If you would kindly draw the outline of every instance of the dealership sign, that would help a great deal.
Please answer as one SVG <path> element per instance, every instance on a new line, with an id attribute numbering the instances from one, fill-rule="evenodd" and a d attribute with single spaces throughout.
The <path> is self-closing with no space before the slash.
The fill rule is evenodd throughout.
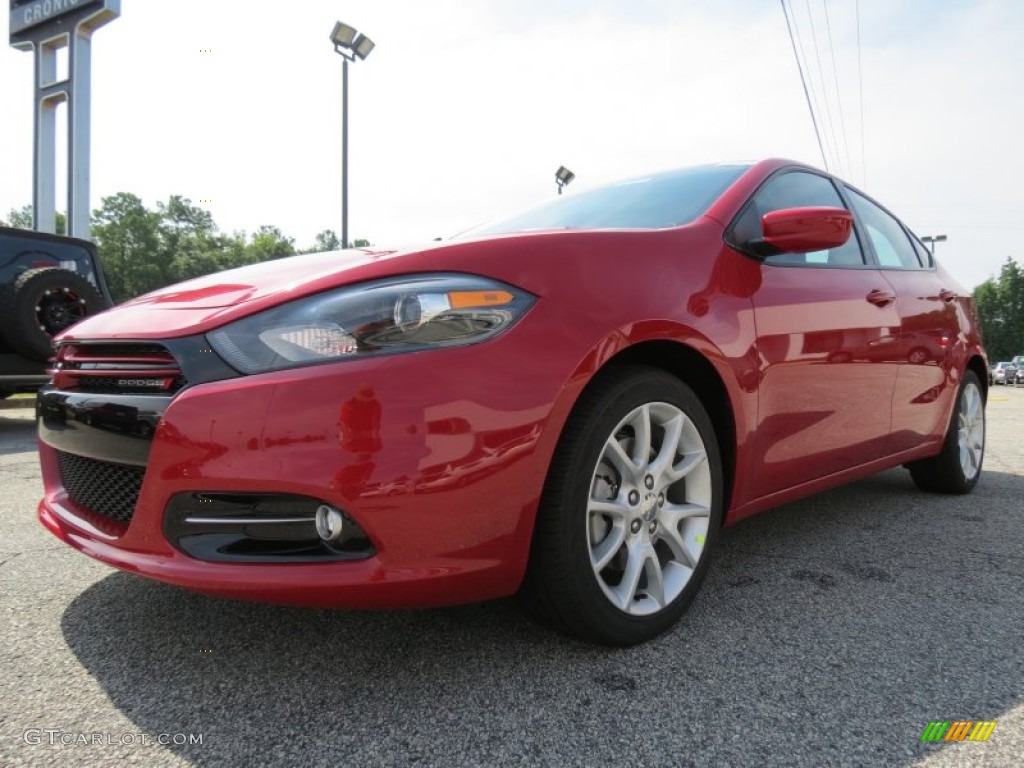
<path id="1" fill-rule="evenodd" d="M 95 31 L 120 15 L 120 0 L 10 0 L 10 43 L 13 48 L 34 53 L 33 230 L 56 232 L 56 179 L 57 107 L 66 105 L 68 174 L 67 233 L 76 237 L 87 238 L 89 233 L 90 207 L 89 186 L 91 71 L 91 38 Z M 58 67 L 57 54 L 62 49 L 67 49 L 67 64 L 65 73 Z"/>
<path id="2" fill-rule="evenodd" d="M 10 28 L 12 35 L 51 20 L 77 9 L 81 6 L 93 4 L 85 0 L 33 0 L 11 10 Z"/>
<path id="3" fill-rule="evenodd" d="M 83 21 L 93 21 L 106 17 L 104 21 L 119 14 L 120 0 L 12 0 L 10 7 L 10 44 L 19 47 L 27 43 L 31 43 L 56 32 L 60 32 Z"/>

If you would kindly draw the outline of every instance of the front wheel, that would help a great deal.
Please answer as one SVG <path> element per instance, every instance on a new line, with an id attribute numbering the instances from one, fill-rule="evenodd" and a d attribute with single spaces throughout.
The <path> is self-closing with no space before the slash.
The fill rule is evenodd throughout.
<path id="1" fill-rule="evenodd" d="M 544 615 L 560 628 L 584 639 L 617 646 L 628 646 L 651 639 L 675 624 L 693 599 L 708 569 L 709 553 L 719 530 L 723 512 L 723 470 L 712 422 L 694 392 L 680 380 L 658 369 L 630 366 L 607 373 L 584 393 L 565 429 L 550 469 L 538 516 L 525 589 Z"/>
<path id="2" fill-rule="evenodd" d="M 985 442 L 985 406 L 980 380 L 973 371 L 967 370 L 963 375 L 954 410 L 943 444 L 941 453 L 934 457 L 914 462 L 908 465 L 913 480 L 918 487 L 925 491 L 952 494 L 964 494 L 971 491 L 979 479 L 984 456 Z"/>

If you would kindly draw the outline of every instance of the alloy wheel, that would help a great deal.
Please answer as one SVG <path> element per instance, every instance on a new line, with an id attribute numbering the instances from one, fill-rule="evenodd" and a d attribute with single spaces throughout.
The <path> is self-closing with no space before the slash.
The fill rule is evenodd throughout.
<path id="1" fill-rule="evenodd" d="M 695 424 L 677 406 L 660 401 L 638 406 L 623 418 L 606 440 L 593 474 L 587 512 L 587 536 L 591 567 L 604 596 L 619 610 L 635 616 L 651 615 L 665 608 L 681 594 L 694 572 L 704 550 L 712 501 L 712 482 L 706 447 Z"/>
<path id="2" fill-rule="evenodd" d="M 958 410 L 958 442 L 961 467 L 965 478 L 971 480 L 979 471 L 983 457 L 985 433 L 984 410 L 980 392 L 976 384 L 968 381 L 961 395 Z"/>

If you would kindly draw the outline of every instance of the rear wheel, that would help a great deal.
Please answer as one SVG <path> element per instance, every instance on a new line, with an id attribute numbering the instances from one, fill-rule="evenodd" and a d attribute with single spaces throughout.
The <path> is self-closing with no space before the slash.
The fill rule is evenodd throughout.
<path id="1" fill-rule="evenodd" d="M 914 462 L 908 465 L 915 484 L 924 491 L 954 494 L 963 494 L 971 491 L 979 479 L 984 456 L 985 442 L 985 423 L 984 402 L 980 380 L 973 371 L 967 370 L 963 376 L 951 421 L 940 454 L 934 457 Z"/>
<path id="2" fill-rule="evenodd" d="M 526 589 L 545 617 L 560 628 L 584 639 L 622 647 L 649 640 L 672 626 L 686 610 L 706 574 L 709 553 L 721 524 L 723 487 L 721 460 L 711 421 L 696 395 L 683 382 L 655 368 L 623 367 L 604 376 L 584 393 L 564 432 L 550 470 L 538 517 Z"/>

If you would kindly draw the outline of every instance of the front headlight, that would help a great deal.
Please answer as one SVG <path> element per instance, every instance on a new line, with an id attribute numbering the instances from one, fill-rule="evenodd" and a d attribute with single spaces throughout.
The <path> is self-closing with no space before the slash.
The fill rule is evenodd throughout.
<path id="1" fill-rule="evenodd" d="M 256 373 L 305 365 L 380 355 L 466 345 L 489 339 L 513 325 L 533 304 L 535 297 L 519 289 L 486 278 L 454 274 L 412 275 L 355 285 L 304 298 L 235 322 L 206 335 L 211 345 L 231 366 L 244 373 Z"/>

